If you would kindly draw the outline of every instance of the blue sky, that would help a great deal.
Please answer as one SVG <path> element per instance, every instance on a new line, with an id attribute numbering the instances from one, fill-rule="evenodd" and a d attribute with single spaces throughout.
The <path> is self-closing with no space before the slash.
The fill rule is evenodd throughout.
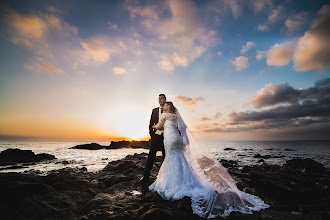
<path id="1" fill-rule="evenodd" d="M 199 1 L 185 0 L 181 1 L 165 0 L 161 1 L 9 1 L 1 4 L 1 44 L 0 99 L 0 136 L 4 139 L 87 140 L 106 140 L 126 138 L 131 139 L 148 138 L 148 126 L 151 110 L 158 105 L 157 101 L 159 93 L 164 93 L 178 107 L 189 127 L 202 139 L 229 140 L 328 139 L 329 115 L 321 109 L 329 108 L 329 74 L 330 52 L 328 27 L 330 10 L 329 1 L 319 0 L 312 1 L 238 0 Z"/>

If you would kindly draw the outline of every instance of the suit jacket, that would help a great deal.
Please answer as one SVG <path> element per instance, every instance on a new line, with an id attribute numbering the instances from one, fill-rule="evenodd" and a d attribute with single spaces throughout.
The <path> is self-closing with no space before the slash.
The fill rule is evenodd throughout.
<path id="1" fill-rule="evenodd" d="M 154 125 L 158 123 L 159 119 L 159 107 L 155 108 L 152 111 L 152 112 L 149 125 L 149 133 L 152 138 L 155 133 L 155 130 L 151 127 Z"/>

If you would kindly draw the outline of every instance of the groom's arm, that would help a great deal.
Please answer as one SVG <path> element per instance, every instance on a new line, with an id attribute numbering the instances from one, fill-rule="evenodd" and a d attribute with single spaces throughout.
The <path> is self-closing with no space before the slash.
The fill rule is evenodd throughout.
<path id="1" fill-rule="evenodd" d="M 154 134 L 155 133 L 152 127 L 154 124 L 154 119 L 153 121 L 154 115 L 154 110 L 153 108 L 152 112 L 149 125 L 149 133 L 152 138 L 153 133 Z"/>

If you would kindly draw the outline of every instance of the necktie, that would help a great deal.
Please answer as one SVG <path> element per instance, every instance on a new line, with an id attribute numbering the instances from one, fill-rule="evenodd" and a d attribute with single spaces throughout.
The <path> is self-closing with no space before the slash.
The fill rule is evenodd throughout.
<path id="1" fill-rule="evenodd" d="M 163 108 L 161 108 L 161 115 L 163 112 Z"/>

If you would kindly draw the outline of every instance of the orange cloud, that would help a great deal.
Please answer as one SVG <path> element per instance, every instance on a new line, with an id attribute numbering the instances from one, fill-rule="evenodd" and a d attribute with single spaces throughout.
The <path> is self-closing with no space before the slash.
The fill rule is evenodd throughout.
<path id="1" fill-rule="evenodd" d="M 52 74 L 58 75 L 63 73 L 63 70 L 58 68 L 56 68 L 52 65 L 44 60 L 44 59 L 40 57 L 36 57 L 36 63 L 35 61 L 32 65 L 26 64 L 24 66 L 29 69 L 36 72 L 48 72 Z"/>
<path id="2" fill-rule="evenodd" d="M 294 52 L 295 46 L 296 45 L 295 41 L 288 41 L 290 42 L 285 42 L 280 44 L 276 44 L 269 49 L 267 53 L 267 64 L 269 65 L 276 66 L 280 66 L 287 65 L 290 61 Z"/>
<path id="3" fill-rule="evenodd" d="M 104 44 L 102 40 L 96 37 L 92 37 L 85 40 L 86 41 L 81 41 L 81 45 L 85 50 L 92 60 L 97 64 L 101 64 L 106 63 L 110 58 L 109 48 L 104 47 Z"/>
<path id="4" fill-rule="evenodd" d="M 126 70 L 124 68 L 117 66 L 112 69 L 113 73 L 118 74 L 116 75 L 120 75 L 126 73 Z"/>
<path id="5" fill-rule="evenodd" d="M 192 98 L 183 96 L 181 95 L 179 95 L 175 97 L 176 101 L 178 101 L 180 103 L 187 105 L 196 105 L 197 103 L 198 102 L 205 101 L 205 99 L 201 97 Z"/>
<path id="6" fill-rule="evenodd" d="M 324 73 L 326 69 L 330 67 L 330 45 L 329 41 L 330 37 L 330 33 L 329 29 L 330 23 L 330 5 L 325 5 L 320 9 L 319 13 L 319 17 L 313 24 L 310 30 L 305 33 L 303 37 L 299 38 L 297 43 L 297 47 L 293 55 L 294 65 L 294 69 L 297 71 L 302 71 L 317 70 L 321 73 Z"/>

